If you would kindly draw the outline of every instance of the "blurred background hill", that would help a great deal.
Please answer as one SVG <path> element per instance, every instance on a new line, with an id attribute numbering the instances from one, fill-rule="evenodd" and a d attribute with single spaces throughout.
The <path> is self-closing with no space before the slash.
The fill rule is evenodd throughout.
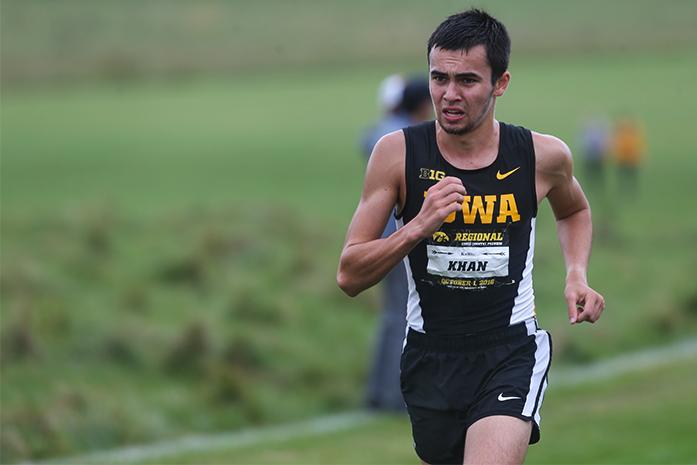
<path id="1" fill-rule="evenodd" d="M 0 367 L 2 371 L 0 461 L 7 463 L 55 457 L 178 436 L 277 423 L 360 407 L 377 318 L 378 295 L 372 290 L 351 301 L 336 288 L 334 275 L 344 233 L 360 193 L 364 164 L 357 145 L 362 128 L 379 116 L 374 94 L 382 77 L 395 72 L 425 72 L 425 41 L 444 16 L 470 6 L 459 2 L 369 1 L 341 2 L 73 1 L 4 0 L 0 6 L 1 160 Z M 556 366 L 584 364 L 621 353 L 697 335 L 697 289 L 691 276 L 697 259 L 696 183 L 697 165 L 692 127 L 697 106 L 697 3 L 686 0 L 657 1 L 571 2 L 499 0 L 478 3 L 505 22 L 513 39 L 512 85 L 497 107 L 497 118 L 560 136 L 579 154 L 578 133 L 587 117 L 632 115 L 646 127 L 647 150 L 636 193 L 623 192 L 611 167 L 604 190 L 589 189 L 597 231 L 590 279 L 607 297 L 608 309 L 600 325 L 568 328 L 563 297 L 563 266 L 549 208 L 541 207 L 534 278 L 540 322 L 553 332 Z M 651 463 L 684 463 L 695 458 L 684 442 L 651 455 Z M 670 388 L 654 389 L 653 407 L 670 398 Z M 597 407 L 612 418 L 614 400 Z M 576 174 L 584 184 L 590 180 L 581 163 Z M 574 456 L 603 463 L 603 457 L 583 455 Z M 407 433 L 401 440 L 407 452 L 411 443 Z M 672 398 L 671 412 L 682 411 Z"/>
<path id="2" fill-rule="evenodd" d="M 259 2 L 223 1 L 153 1 L 93 2 L 82 0 L 65 0 L 60 2 L 8 0 L 3 2 L 2 28 L 5 40 L 2 49 L 4 83 L 95 78 L 124 79 L 159 76 L 184 76 L 267 70 L 272 73 L 290 67 L 363 65 L 410 62 L 423 57 L 425 39 L 444 16 L 464 7 L 461 2 L 445 1 L 433 5 L 411 0 L 400 2 L 358 0 L 350 3 L 303 0 L 291 3 L 277 0 Z M 586 1 L 583 8 L 571 7 L 569 3 L 534 0 L 521 4 L 503 0 L 494 0 L 482 4 L 500 16 L 516 39 L 514 59 L 530 53 L 572 55 L 640 50 L 644 52 L 693 47 L 697 39 L 694 23 L 694 5 L 688 0 L 676 0 L 664 4 L 654 0 L 604 2 L 599 0 Z"/>

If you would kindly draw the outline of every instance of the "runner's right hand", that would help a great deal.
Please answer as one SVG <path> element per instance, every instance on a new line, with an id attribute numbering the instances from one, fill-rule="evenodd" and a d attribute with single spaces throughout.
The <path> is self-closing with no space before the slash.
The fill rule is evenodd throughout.
<path id="1" fill-rule="evenodd" d="M 459 178 L 449 176 L 444 178 L 430 188 L 428 190 L 421 209 L 418 215 L 414 219 L 419 226 L 420 230 L 420 235 L 424 238 L 430 237 L 438 230 L 448 218 L 450 223 L 456 212 L 461 209 L 464 198 L 467 192 L 462 182 Z"/>

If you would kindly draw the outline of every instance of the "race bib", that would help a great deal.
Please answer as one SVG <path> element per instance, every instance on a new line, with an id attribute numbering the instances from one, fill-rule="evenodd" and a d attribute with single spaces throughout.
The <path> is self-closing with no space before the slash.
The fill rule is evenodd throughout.
<path id="1" fill-rule="evenodd" d="M 431 284 L 460 289 L 483 289 L 495 286 L 507 285 L 513 283 L 509 278 L 509 266 L 510 256 L 508 232 L 506 227 L 481 230 L 437 231 L 426 244 L 427 264 L 427 275 L 425 280 Z"/>
<path id="2" fill-rule="evenodd" d="M 448 246 L 427 245 L 427 251 L 428 259 L 427 272 L 433 275 L 455 278 L 480 278 L 509 276 L 509 246 L 496 247 Z"/>

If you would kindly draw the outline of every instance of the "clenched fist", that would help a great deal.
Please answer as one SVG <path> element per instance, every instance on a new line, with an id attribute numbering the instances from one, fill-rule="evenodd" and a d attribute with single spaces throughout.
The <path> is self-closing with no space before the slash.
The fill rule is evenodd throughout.
<path id="1" fill-rule="evenodd" d="M 454 216 L 456 211 L 460 210 L 466 194 L 466 190 L 462 182 L 459 178 L 449 176 L 444 178 L 430 188 L 428 190 L 420 212 L 414 219 L 418 224 L 421 237 L 426 238 L 431 236 L 438 230 L 448 217 Z"/>

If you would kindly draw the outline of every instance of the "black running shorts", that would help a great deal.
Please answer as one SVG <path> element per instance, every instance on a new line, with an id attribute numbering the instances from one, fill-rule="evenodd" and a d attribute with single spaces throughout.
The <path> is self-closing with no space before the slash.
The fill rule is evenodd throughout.
<path id="1" fill-rule="evenodd" d="M 436 337 L 409 329 L 401 361 L 401 387 L 411 421 L 416 452 L 421 459 L 430 464 L 461 464 L 463 460 L 466 431 L 476 420 L 493 415 L 507 415 L 533 422 L 530 444 L 537 442 L 540 436 L 539 413 L 547 383 L 547 376 L 551 360 L 551 339 L 549 333 L 538 328 L 536 320 L 532 318 L 523 322 L 494 332 L 454 337 Z"/>

